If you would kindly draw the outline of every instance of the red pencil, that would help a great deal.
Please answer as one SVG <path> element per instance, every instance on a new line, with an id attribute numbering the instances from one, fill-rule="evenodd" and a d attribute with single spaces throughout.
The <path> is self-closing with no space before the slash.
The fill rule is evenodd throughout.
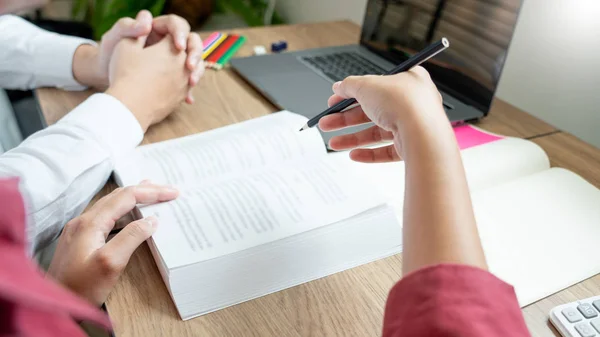
<path id="1" fill-rule="evenodd" d="M 239 38 L 239 35 L 231 35 L 226 38 L 226 40 L 221 43 L 217 48 L 217 49 L 212 52 L 205 61 L 209 66 L 210 66 L 217 63 L 220 58 L 224 55 Z"/>

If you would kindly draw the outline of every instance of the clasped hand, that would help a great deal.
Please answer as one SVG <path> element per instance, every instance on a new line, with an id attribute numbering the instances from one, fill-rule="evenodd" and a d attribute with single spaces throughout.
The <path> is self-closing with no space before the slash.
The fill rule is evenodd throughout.
<path id="1" fill-rule="evenodd" d="M 76 50 L 73 60 L 73 73 L 76 80 L 82 84 L 95 87 L 118 99 L 130 110 L 144 131 L 151 125 L 159 122 L 175 109 L 184 100 L 190 104 L 194 101 L 191 90 L 198 82 L 204 72 L 202 56 L 203 48 L 201 39 L 197 33 L 190 32 L 190 26 L 183 18 L 173 15 L 160 16 L 153 19 L 150 12 L 143 10 L 134 18 L 122 18 L 103 36 L 98 46 L 82 45 Z"/>

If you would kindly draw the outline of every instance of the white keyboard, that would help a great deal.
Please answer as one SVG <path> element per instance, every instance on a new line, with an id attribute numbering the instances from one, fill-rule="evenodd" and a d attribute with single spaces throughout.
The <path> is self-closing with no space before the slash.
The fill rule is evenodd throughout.
<path id="1" fill-rule="evenodd" d="M 559 332 L 565 337 L 589 337 L 600 336 L 600 296 L 596 296 L 557 306 L 550 311 L 550 320 Z"/>

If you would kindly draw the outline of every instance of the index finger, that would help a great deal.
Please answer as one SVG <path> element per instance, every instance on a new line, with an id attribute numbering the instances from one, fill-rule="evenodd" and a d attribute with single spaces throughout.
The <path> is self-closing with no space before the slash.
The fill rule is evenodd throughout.
<path id="1" fill-rule="evenodd" d="M 142 184 L 144 185 L 131 186 L 117 189 L 97 203 L 90 211 L 94 213 L 94 216 L 100 215 L 104 219 L 109 218 L 108 220 L 115 222 L 134 208 L 138 204 L 150 204 L 172 200 L 176 198 L 179 194 L 178 190 L 172 187 L 153 184 Z"/>
<path id="2" fill-rule="evenodd" d="M 343 112 L 330 114 L 324 117 L 319 120 L 319 128 L 323 131 L 332 131 L 349 127 L 367 123 L 371 122 L 370 118 L 366 115 L 360 106 L 358 106 Z"/>
<path id="3" fill-rule="evenodd" d="M 156 17 L 153 21 L 152 27 L 153 31 L 159 34 L 164 35 L 168 34 L 172 36 L 175 42 L 176 48 L 181 51 L 185 50 L 187 46 L 187 38 L 190 32 L 190 26 L 188 22 L 184 19 L 178 16 L 171 14 L 167 15 Z"/>
<path id="4" fill-rule="evenodd" d="M 330 107 L 342 101 L 344 98 L 336 94 L 332 94 L 328 99 L 328 103 L 327 101 L 328 107 Z"/>

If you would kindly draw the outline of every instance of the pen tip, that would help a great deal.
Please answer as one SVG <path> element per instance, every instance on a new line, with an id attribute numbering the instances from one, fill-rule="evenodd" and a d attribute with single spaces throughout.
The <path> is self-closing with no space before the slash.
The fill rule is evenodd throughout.
<path id="1" fill-rule="evenodd" d="M 308 124 L 305 124 L 302 128 L 301 127 L 299 131 L 303 131 L 309 128 Z"/>
<path id="2" fill-rule="evenodd" d="M 304 130 L 304 128 L 300 128 L 299 131 L 299 132 Z"/>

